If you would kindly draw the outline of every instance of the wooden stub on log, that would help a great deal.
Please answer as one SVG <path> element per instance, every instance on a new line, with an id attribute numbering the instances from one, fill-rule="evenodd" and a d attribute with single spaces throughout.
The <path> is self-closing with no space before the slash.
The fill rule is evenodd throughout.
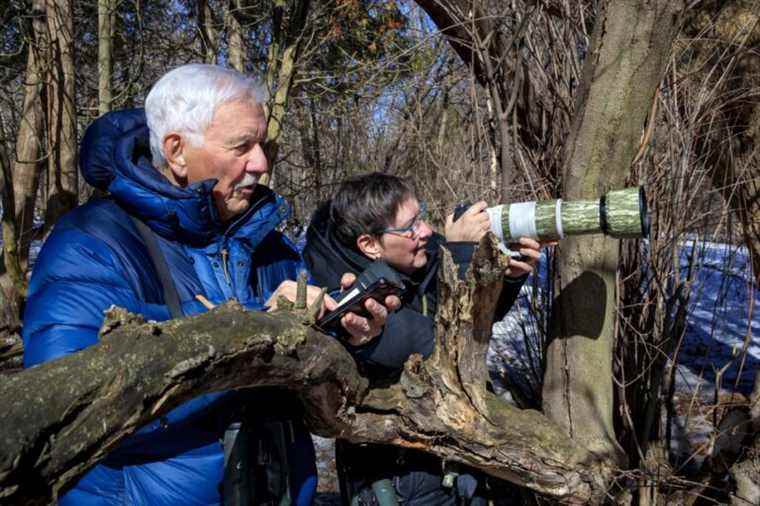
<path id="1" fill-rule="evenodd" d="M 448 461 L 469 465 L 499 477 L 565 501 L 581 503 L 593 503 L 601 500 L 611 469 L 594 455 L 577 445 L 557 426 L 536 411 L 519 409 L 505 403 L 486 390 L 487 371 L 486 356 L 496 306 L 508 260 L 499 252 L 495 237 L 489 233 L 481 242 L 464 281 L 460 280 L 449 254 L 444 251 L 439 281 L 439 304 L 436 319 L 436 350 L 426 362 L 416 355 L 408 361 L 399 384 L 385 390 L 371 390 L 356 410 L 356 418 L 350 423 L 353 434 L 342 434 L 354 442 L 381 442 L 430 452 Z"/>

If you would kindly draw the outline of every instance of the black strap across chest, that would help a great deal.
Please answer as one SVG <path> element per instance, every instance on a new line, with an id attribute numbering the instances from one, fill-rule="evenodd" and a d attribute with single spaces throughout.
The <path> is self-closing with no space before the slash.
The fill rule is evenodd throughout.
<path id="1" fill-rule="evenodd" d="M 173 319 L 184 317 L 181 307 L 179 296 L 164 255 L 160 248 L 155 234 L 145 223 L 133 216 L 130 216 L 136 227 L 147 249 L 157 273 L 163 292 L 165 304 L 167 305 Z"/>

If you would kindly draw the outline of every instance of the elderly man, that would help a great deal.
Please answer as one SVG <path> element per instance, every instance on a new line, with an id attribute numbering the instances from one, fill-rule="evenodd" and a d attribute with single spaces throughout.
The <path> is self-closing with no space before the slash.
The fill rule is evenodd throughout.
<path id="1" fill-rule="evenodd" d="M 279 294 L 293 299 L 297 273 L 302 267 L 300 256 L 289 240 L 275 229 L 290 212 L 281 197 L 256 182 L 268 170 L 263 148 L 267 126 L 259 91 L 251 80 L 234 71 L 208 65 L 184 65 L 165 74 L 147 96 L 145 109 L 111 113 L 97 120 L 85 133 L 80 156 L 81 170 L 88 183 L 109 193 L 110 197 L 88 203 L 61 218 L 43 247 L 32 275 L 24 322 L 25 366 L 32 366 L 96 344 L 104 310 L 114 304 L 158 321 L 205 311 L 211 305 L 234 299 L 249 309 L 275 309 Z M 299 415 L 300 407 L 293 397 L 277 392 L 255 390 L 251 392 L 220 392 L 197 397 L 138 430 L 62 497 L 59 505 L 210 505 L 244 500 L 253 493 L 255 503 L 278 502 L 285 496 L 297 504 L 310 504 L 316 485 L 313 445 Z M 370 320 L 351 313 L 341 321 L 353 340 L 362 342 L 378 334 L 388 312 L 384 306 L 369 300 Z M 224 472 L 225 452 L 240 452 L 239 439 L 228 437 L 239 420 L 256 429 L 248 433 L 257 452 L 238 462 L 251 462 L 250 467 L 231 478 Z M 255 465 L 278 457 L 287 474 Z M 312 301 L 318 290 L 310 286 L 309 297 Z M 333 299 L 326 299 L 327 310 L 335 306 Z M 271 448 L 273 438 L 284 442 Z"/>

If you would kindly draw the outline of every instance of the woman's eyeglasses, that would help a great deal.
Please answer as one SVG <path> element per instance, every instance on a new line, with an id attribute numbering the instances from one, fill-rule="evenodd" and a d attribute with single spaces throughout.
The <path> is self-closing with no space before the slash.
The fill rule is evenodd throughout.
<path id="1" fill-rule="evenodd" d="M 406 238 L 415 239 L 419 237 L 421 226 L 427 215 L 427 207 L 426 202 L 420 202 L 418 212 L 411 221 L 408 226 L 400 227 L 391 227 L 381 230 L 380 233 L 389 233 L 399 235 Z"/>

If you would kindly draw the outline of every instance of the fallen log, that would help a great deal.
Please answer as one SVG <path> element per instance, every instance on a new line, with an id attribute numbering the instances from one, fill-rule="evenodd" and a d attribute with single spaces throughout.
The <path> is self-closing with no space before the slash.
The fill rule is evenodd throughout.
<path id="1" fill-rule="evenodd" d="M 212 391 L 261 386 L 280 386 L 297 393 L 303 401 L 311 429 L 320 436 L 345 438 L 355 442 L 384 443 L 423 450 L 454 462 L 466 464 L 564 501 L 582 503 L 601 501 L 611 472 L 608 465 L 564 435 L 564 431 L 536 411 L 520 410 L 502 402 L 486 390 L 486 354 L 493 316 L 506 264 L 490 236 L 481 243 L 465 281 L 458 280 L 452 259 L 445 253 L 440 282 L 436 352 L 426 361 L 415 355 L 407 363 L 399 383 L 384 389 L 370 389 L 367 380 L 360 375 L 352 358 L 334 338 L 319 333 L 303 323 L 300 314 L 247 312 L 233 302 L 202 315 L 158 324 L 116 308 L 109 311 L 98 345 L 11 376 L 0 376 L 0 397 L 6 401 L 0 416 L 0 503 L 43 504 L 55 499 L 137 428 L 193 397 Z"/>

